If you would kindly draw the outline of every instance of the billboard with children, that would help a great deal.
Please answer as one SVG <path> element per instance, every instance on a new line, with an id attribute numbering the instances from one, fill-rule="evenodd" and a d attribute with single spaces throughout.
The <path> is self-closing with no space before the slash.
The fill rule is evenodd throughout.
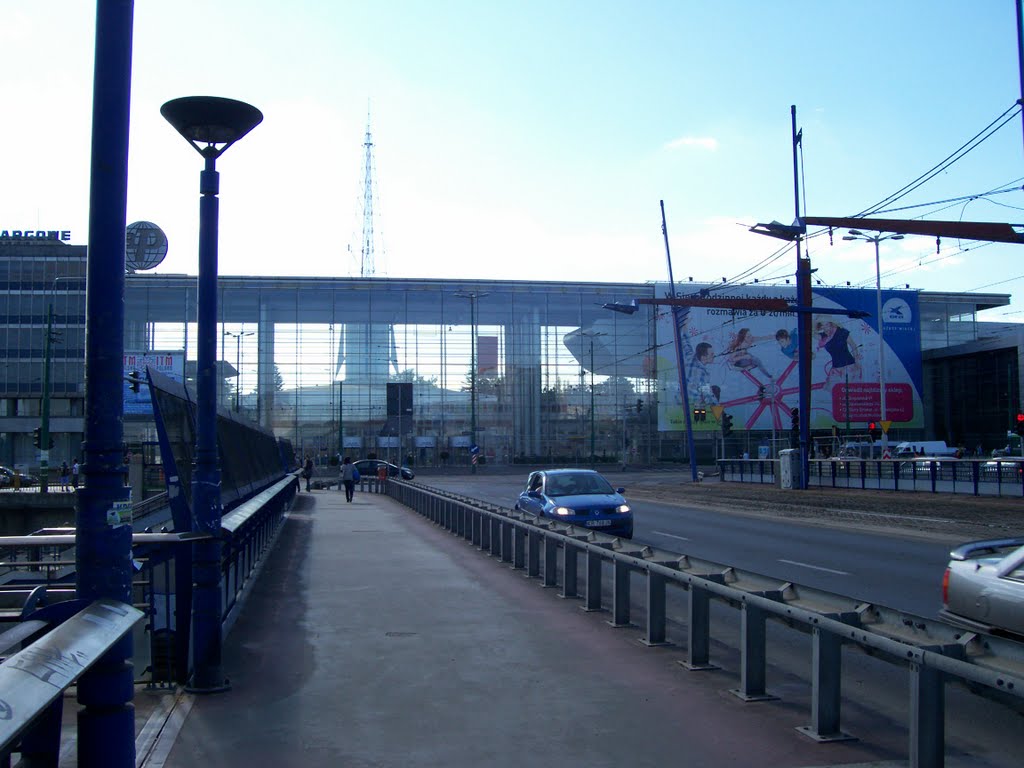
<path id="1" fill-rule="evenodd" d="M 772 310 L 681 307 L 676 314 L 679 323 L 690 408 L 703 413 L 694 423 L 694 431 L 719 430 L 722 410 L 733 416 L 733 430 L 789 430 L 792 409 L 798 406 L 798 359 L 797 314 Z M 868 317 L 853 319 L 841 314 L 814 314 L 811 318 L 811 429 L 829 429 L 832 425 L 862 427 L 865 423 L 880 420 L 879 340 L 876 290 L 817 287 L 813 292 L 814 307 L 867 312 Z M 917 292 L 882 290 L 883 356 L 887 417 L 895 427 L 923 427 L 920 329 Z M 685 430 L 671 307 L 659 307 L 657 324 L 659 409 L 659 431 Z M 796 287 L 737 286 L 721 289 L 689 283 L 677 292 L 678 298 L 695 297 L 702 288 L 710 288 L 708 296 L 717 299 L 781 298 L 796 303 Z M 668 286 L 657 285 L 657 297 L 669 297 Z"/>

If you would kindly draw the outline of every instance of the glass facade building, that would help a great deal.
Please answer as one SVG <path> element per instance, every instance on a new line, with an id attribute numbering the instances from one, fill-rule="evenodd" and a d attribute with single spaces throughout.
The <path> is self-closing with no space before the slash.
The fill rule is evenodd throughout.
<path id="1" fill-rule="evenodd" d="M 218 404 L 290 440 L 296 451 L 326 461 L 340 453 L 358 457 L 370 455 L 420 466 L 467 466 L 474 460 L 490 464 L 685 461 L 685 434 L 658 418 L 678 390 L 658 368 L 674 363 L 674 341 L 663 332 L 667 307 L 641 303 L 633 315 L 608 311 L 606 304 L 659 299 L 653 283 L 621 283 L 221 276 L 218 281 Z M 50 331 L 51 467 L 78 455 L 83 429 L 86 248 L 46 239 L 3 239 L 0 252 L 0 464 L 34 468 L 40 459 L 31 434 L 39 426 L 45 374 L 47 327 Z M 197 282 L 195 276 L 137 273 L 126 277 L 125 316 L 126 372 L 140 361 L 160 360 L 163 373 L 189 381 L 195 375 Z M 988 401 L 988 395 L 967 392 L 938 369 L 955 349 L 970 357 L 980 335 L 977 310 L 1008 304 L 1007 295 L 920 293 L 920 347 L 923 357 L 926 436 L 944 440 L 969 411 L 960 398 Z M 993 388 L 1002 393 L 992 407 L 992 425 L 976 437 L 987 444 L 1003 437 L 1002 414 L 1020 409 L 1020 337 L 1014 334 L 992 366 Z M 126 390 L 125 437 L 130 446 L 156 445 L 155 431 L 145 407 L 135 408 Z M 705 463 L 726 450 L 719 432 L 696 429 L 697 457 Z M 739 427 L 728 446 L 729 455 L 756 451 L 766 435 Z M 975 431 L 958 428 L 962 439 L 975 439 Z"/>

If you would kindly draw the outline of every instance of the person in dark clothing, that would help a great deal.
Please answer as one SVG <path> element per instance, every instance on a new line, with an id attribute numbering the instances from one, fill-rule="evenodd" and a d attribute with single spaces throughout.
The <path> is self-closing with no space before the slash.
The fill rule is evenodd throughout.
<path id="1" fill-rule="evenodd" d="M 310 481 L 313 473 L 313 462 L 311 457 L 307 454 L 305 461 L 302 474 L 306 481 L 306 491 L 310 493 L 311 489 Z"/>
<path id="2" fill-rule="evenodd" d="M 355 466 L 351 461 L 350 457 L 346 456 L 343 461 L 341 469 L 341 478 L 345 491 L 347 503 L 353 501 L 356 478 L 356 470 Z"/>

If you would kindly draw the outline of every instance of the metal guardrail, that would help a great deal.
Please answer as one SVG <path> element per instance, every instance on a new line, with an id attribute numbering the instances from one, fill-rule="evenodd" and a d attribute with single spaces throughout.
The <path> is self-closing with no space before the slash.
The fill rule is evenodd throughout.
<path id="1" fill-rule="evenodd" d="M 1024 497 L 1024 462 L 1009 460 L 974 460 L 949 458 L 921 460 L 845 459 L 810 460 L 810 486 L 817 487 L 965 494 L 977 496 Z M 744 459 L 719 459 L 718 464 L 722 481 L 767 484 L 778 484 L 778 460 Z"/>
<path id="2" fill-rule="evenodd" d="M 21 752 L 23 765 L 57 765 L 60 748 L 61 712 L 64 691 L 91 667 L 143 617 L 142 611 L 112 600 L 100 600 L 84 606 L 64 621 L 54 620 L 55 627 L 0 664 L 0 688 L 3 692 L 3 714 L 0 718 L 0 764 L 10 767 L 11 752 Z M 6 649 L 29 639 L 34 632 L 45 632 L 51 621 L 30 619 L 0 636 L 0 644 Z"/>
<path id="3" fill-rule="evenodd" d="M 765 627 L 769 619 L 812 636 L 811 723 L 798 729 L 812 740 L 826 742 L 851 738 L 841 730 L 842 647 L 846 644 L 908 669 L 909 765 L 913 768 L 944 765 L 944 686 L 947 680 L 964 683 L 970 691 L 1019 705 L 1024 696 L 1024 645 L 1005 639 L 971 632 L 947 624 L 716 563 L 665 551 L 419 485 L 389 481 L 386 492 L 396 500 L 487 553 L 554 588 L 561 572 L 561 597 L 582 597 L 587 611 L 603 610 L 602 572 L 611 569 L 610 625 L 626 626 L 631 624 L 630 576 L 637 572 L 646 578 L 643 644 L 655 646 L 667 643 L 667 590 L 670 585 L 690 594 L 684 615 L 675 618 L 686 627 L 686 669 L 696 670 L 717 668 L 710 662 L 712 599 L 741 611 L 741 656 L 740 685 L 732 692 L 746 702 L 776 698 L 766 691 L 767 644 Z M 581 558 L 586 576 L 583 596 L 579 594 L 578 572 Z"/>

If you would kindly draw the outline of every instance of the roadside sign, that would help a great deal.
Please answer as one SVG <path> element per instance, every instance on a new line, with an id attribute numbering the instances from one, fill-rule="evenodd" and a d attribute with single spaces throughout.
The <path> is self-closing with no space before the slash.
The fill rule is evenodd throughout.
<path id="1" fill-rule="evenodd" d="M 475 455 L 479 453 L 479 446 L 475 444 L 474 444 L 470 446 L 470 452 Z"/>
<path id="2" fill-rule="evenodd" d="M 883 433 L 887 434 L 892 423 L 892 420 L 883 420 L 880 422 Z"/>
<path id="3" fill-rule="evenodd" d="M 725 410 L 724 406 L 718 405 L 712 405 L 711 410 L 713 415 L 716 420 L 720 421 L 722 414 Z"/>

